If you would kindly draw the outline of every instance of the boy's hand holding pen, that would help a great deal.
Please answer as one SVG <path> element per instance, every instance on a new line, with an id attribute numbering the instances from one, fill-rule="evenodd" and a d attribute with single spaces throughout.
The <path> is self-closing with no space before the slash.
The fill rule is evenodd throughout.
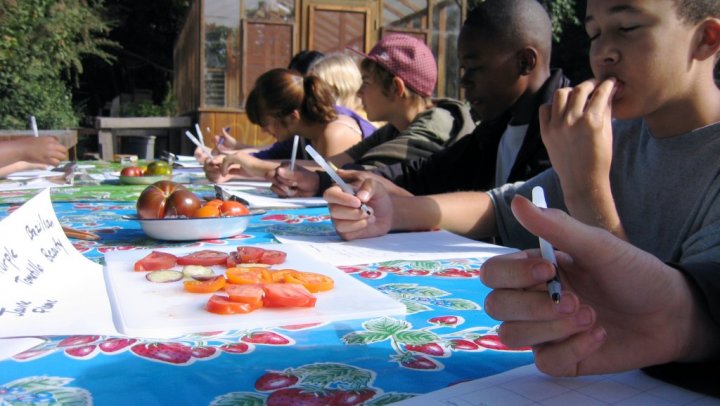
<path id="1" fill-rule="evenodd" d="M 355 191 L 345 182 L 322 156 L 318 152 L 313 149 L 311 145 L 307 145 L 305 149 L 320 167 L 328 173 L 328 174 L 333 180 L 344 192 L 355 196 Z M 362 202 L 360 208 L 366 215 L 371 216 L 373 215 L 373 209 Z"/>

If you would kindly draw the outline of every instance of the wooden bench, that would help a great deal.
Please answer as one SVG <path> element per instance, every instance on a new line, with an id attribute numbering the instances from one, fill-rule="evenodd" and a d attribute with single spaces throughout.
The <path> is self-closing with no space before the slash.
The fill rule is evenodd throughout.
<path id="1" fill-rule="evenodd" d="M 191 119 L 188 117 L 96 117 L 95 127 L 98 131 L 98 140 L 101 160 L 112 161 L 114 154 L 118 153 L 120 145 L 120 137 L 125 136 L 141 136 L 144 134 L 151 134 L 157 136 L 167 136 L 168 150 L 171 152 L 176 152 L 180 150 L 184 131 L 191 129 Z"/>

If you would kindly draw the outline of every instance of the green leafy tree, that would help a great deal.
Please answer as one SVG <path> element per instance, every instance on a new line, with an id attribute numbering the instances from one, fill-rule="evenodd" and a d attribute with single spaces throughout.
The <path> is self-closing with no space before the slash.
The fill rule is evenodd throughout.
<path id="1" fill-rule="evenodd" d="M 71 91 L 83 69 L 82 60 L 85 56 L 94 55 L 108 61 L 113 59 L 107 50 L 116 45 L 105 37 L 110 26 L 103 16 L 103 0 L 1 0 L 0 5 L 0 128 L 26 128 L 29 115 L 36 116 L 39 128 L 59 128 L 77 126 L 78 118 L 73 108 Z"/>

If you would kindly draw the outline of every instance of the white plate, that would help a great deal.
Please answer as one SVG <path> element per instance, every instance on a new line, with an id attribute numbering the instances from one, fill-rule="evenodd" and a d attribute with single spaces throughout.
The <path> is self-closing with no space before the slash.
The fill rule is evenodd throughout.
<path id="1" fill-rule="evenodd" d="M 119 180 L 121 184 L 136 185 L 149 185 L 162 180 L 172 180 L 172 175 L 143 176 L 124 176 L 120 175 Z"/>
<path id="2" fill-rule="evenodd" d="M 126 219 L 138 221 L 146 234 L 150 237 L 155 239 L 173 241 L 185 241 L 226 238 L 240 234 L 245 230 L 252 216 L 265 213 L 263 210 L 252 210 L 249 215 L 228 217 L 202 218 L 155 219 L 140 219 L 134 216 L 125 216 Z"/>
<path id="3" fill-rule="evenodd" d="M 287 255 L 286 263 L 276 265 L 276 269 L 289 268 L 320 273 L 332 277 L 336 285 L 332 290 L 318 293 L 316 306 L 312 308 L 262 308 L 247 314 L 223 315 L 210 313 L 204 308 L 211 294 L 192 294 L 185 291 L 181 282 L 163 283 L 153 283 L 146 280 L 146 272 L 133 271 L 134 263 L 151 252 L 151 250 L 112 251 L 105 254 L 105 274 L 113 311 L 113 319 L 119 332 L 135 337 L 152 337 L 159 338 L 176 337 L 189 333 L 234 330 L 257 329 L 281 326 L 389 316 L 403 316 L 407 313 L 405 305 L 325 262 L 320 261 L 304 251 L 302 247 L 293 245 L 265 244 L 256 247 L 285 251 Z M 183 248 L 169 248 L 155 249 L 177 255 L 183 255 L 201 249 L 197 247 L 193 249 Z M 234 251 L 234 247 L 218 246 L 211 249 L 223 251 Z M 224 267 L 215 266 L 215 272 L 219 274 L 225 271 Z"/>

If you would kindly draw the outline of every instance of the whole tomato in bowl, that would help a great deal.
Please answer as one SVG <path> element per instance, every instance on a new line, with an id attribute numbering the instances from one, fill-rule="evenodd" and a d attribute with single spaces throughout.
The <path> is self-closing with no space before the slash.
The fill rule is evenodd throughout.
<path id="1" fill-rule="evenodd" d="M 143 219 L 160 219 L 168 217 L 179 217 L 177 216 L 191 217 L 196 210 L 202 205 L 201 199 L 182 185 L 172 181 L 163 180 L 154 183 L 146 188 L 141 194 L 137 202 L 136 206 L 138 218 Z"/>
<path id="2" fill-rule="evenodd" d="M 143 168 L 135 166 L 129 166 L 131 167 L 126 167 L 121 170 L 120 175 L 123 176 L 135 177 L 144 176 L 145 172 Z"/>

